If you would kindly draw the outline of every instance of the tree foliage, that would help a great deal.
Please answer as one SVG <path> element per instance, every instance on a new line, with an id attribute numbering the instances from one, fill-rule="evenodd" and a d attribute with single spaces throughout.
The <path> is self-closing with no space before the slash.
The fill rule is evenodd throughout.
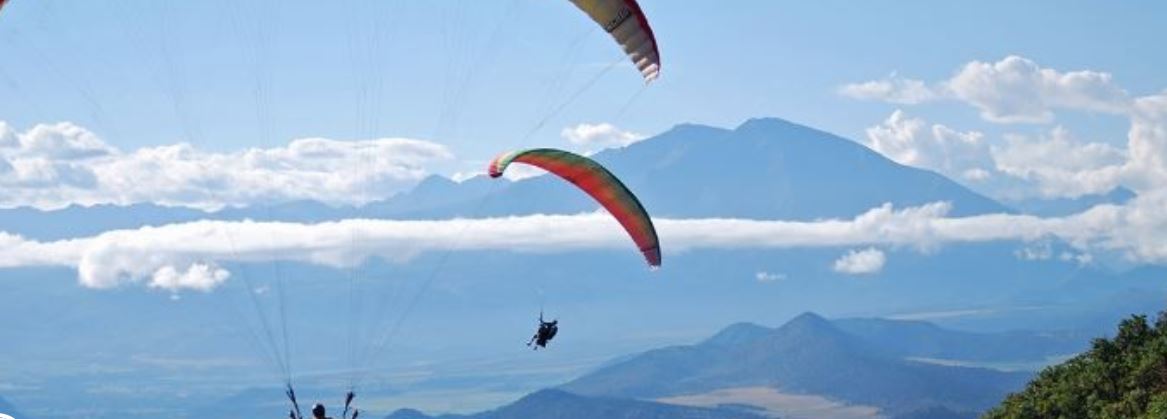
<path id="1" fill-rule="evenodd" d="M 1147 317 L 1142 315 L 1133 316 L 1121 322 L 1117 335 L 1112 339 L 1095 339 L 1090 350 L 1062 364 L 1044 369 L 1023 391 L 1009 395 L 1002 404 L 985 414 L 984 418 L 995 419 L 1015 418 L 1022 419 L 1047 418 L 1070 419 L 1076 418 L 1153 419 L 1167 418 L 1167 310 L 1160 313 L 1154 325 L 1148 324 Z"/>

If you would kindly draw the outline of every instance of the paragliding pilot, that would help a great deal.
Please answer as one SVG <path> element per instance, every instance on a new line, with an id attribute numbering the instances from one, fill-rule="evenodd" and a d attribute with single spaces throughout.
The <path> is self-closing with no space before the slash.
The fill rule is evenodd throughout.
<path id="1" fill-rule="evenodd" d="M 346 395 L 345 412 L 340 416 L 344 419 L 357 419 L 360 411 L 353 409 L 351 417 L 347 415 L 354 395 L 351 391 Z M 312 415 L 312 419 L 333 419 L 326 415 L 326 409 L 324 405 L 320 403 L 316 403 L 311 410 Z M 295 409 L 289 413 L 289 419 L 302 419 Z"/>
<path id="2" fill-rule="evenodd" d="M 326 409 L 322 404 L 318 403 L 312 408 L 313 419 L 333 419 L 330 417 L 326 416 Z M 359 415 L 359 410 L 353 410 L 351 418 L 348 416 L 348 412 L 353 395 L 353 393 L 349 392 L 346 398 L 346 404 L 345 411 L 340 418 L 347 419 L 357 419 Z"/>
<path id="3" fill-rule="evenodd" d="M 545 348 L 547 343 L 555 336 L 558 330 L 557 320 L 553 320 L 549 322 L 544 321 L 542 311 L 539 318 L 540 325 L 537 331 L 527 344 L 528 347 L 534 345 L 533 349 L 537 351 L 539 347 Z"/>
<path id="4" fill-rule="evenodd" d="M 326 410 L 323 404 L 318 403 L 312 408 L 313 419 L 332 419 L 326 416 Z"/>

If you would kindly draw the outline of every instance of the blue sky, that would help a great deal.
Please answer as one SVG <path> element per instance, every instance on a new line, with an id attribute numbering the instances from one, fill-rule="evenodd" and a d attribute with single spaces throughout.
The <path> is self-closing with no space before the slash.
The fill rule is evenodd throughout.
<path id="1" fill-rule="evenodd" d="M 327 6 L 309 1 L 92 2 L 15 0 L 0 15 L 0 118 L 0 137 L 19 138 L 23 148 L 6 152 L 0 171 L 15 167 L 20 188 L 0 197 L 0 206 L 150 202 L 208 207 L 276 198 L 362 203 L 404 190 L 429 173 L 463 176 L 481 172 L 485 162 L 500 152 L 520 147 L 547 146 L 589 151 L 657 134 L 680 122 L 732 127 L 752 117 L 780 117 L 858 140 L 900 163 L 935 170 L 997 199 L 1069 197 L 1102 192 L 1119 185 L 1145 190 L 1157 179 L 1155 147 L 1130 149 L 1135 100 L 1160 94 L 1167 86 L 1160 40 L 1167 37 L 1157 19 L 1167 7 L 1155 2 L 1092 3 L 1026 2 L 939 3 L 922 1 L 850 2 L 642 2 L 661 44 L 663 77 L 647 87 L 608 36 L 567 1 L 512 0 L 407 2 L 353 0 Z M 910 100 L 841 89 L 867 82 L 870 87 L 918 86 L 927 97 Z M 124 193 L 132 180 L 161 169 L 174 181 Z M 569 144 L 565 129 L 593 127 L 591 144 Z M 104 157 L 85 162 L 59 158 L 60 154 Z M 46 150 L 62 143 L 81 150 Z M 35 124 L 69 122 L 35 131 Z M 421 142 L 371 141 L 399 137 Z M 287 182 L 266 182 L 283 175 Z"/>
<path id="2" fill-rule="evenodd" d="M 114 5 L 96 2 L 15 0 L 0 18 L 0 98 L 0 118 L 19 128 L 40 122 L 72 121 L 95 131 L 111 144 L 123 148 L 172 143 L 183 136 L 202 147 L 224 151 L 311 136 L 345 139 L 373 136 L 402 136 L 434 140 L 449 145 L 460 158 L 480 159 L 521 143 L 520 138 L 546 110 L 547 84 L 566 85 L 551 96 L 561 101 L 619 55 L 613 43 L 566 2 L 527 1 L 349 2 L 336 6 L 307 1 L 183 2 L 124 1 Z M 1159 20 L 1167 7 L 1157 2 L 987 2 L 952 4 L 923 1 L 828 2 L 679 2 L 644 0 L 663 49 L 664 76 L 620 112 L 642 86 L 629 66 L 612 69 L 527 143 L 558 143 L 560 128 L 580 122 L 609 122 L 638 133 L 653 134 L 681 121 L 730 126 L 752 116 L 778 116 L 859 139 L 865 127 L 888 116 L 887 106 L 841 98 L 834 89 L 841 84 L 881 77 L 891 73 L 931 80 L 945 78 L 969 60 L 994 61 L 1013 53 L 1054 68 L 1106 70 L 1132 92 L 1151 93 L 1167 86 L 1160 40 L 1167 37 Z M 950 106 L 927 110 L 922 116 L 971 129 L 977 114 L 968 108 Z M 385 83 L 383 89 L 365 89 L 381 100 L 374 111 L 361 111 L 356 87 L 361 80 Z M 463 98 L 444 102 L 446 90 L 469 75 Z M 382 41 L 369 42 L 373 19 L 387 25 Z M 256 111 L 266 114 L 270 135 L 262 136 Z M 267 89 L 264 106 L 255 105 L 256 86 Z M 377 53 L 350 53 L 350 40 Z M 1122 129 L 1122 121 L 1104 120 L 1101 126 Z M 443 110 L 457 114 L 439 124 Z"/>

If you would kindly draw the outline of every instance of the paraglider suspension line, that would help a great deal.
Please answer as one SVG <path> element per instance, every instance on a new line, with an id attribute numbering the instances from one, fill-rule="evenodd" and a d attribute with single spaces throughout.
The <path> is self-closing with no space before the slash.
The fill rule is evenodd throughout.
<path id="1" fill-rule="evenodd" d="M 289 380 L 286 384 L 286 391 L 285 393 L 291 403 L 293 408 L 291 417 L 298 419 L 303 419 L 303 417 L 291 382 Z"/>
<path id="2" fill-rule="evenodd" d="M 347 416 L 351 406 L 351 404 L 355 397 L 355 393 L 350 389 L 346 394 L 345 400 L 344 407 L 341 417 L 343 419 L 349 417 Z M 357 413 L 354 411 L 353 419 L 357 416 Z"/>

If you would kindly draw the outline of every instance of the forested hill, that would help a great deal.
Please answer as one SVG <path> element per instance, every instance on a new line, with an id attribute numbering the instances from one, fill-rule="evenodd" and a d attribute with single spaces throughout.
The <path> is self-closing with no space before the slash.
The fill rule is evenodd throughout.
<path id="1" fill-rule="evenodd" d="M 985 415 L 988 419 L 1073 418 L 1131 418 L 1159 419 L 1167 418 L 1167 310 L 1160 313 L 1155 324 L 1149 324 L 1145 316 L 1134 316 L 1122 322 L 1114 339 L 1096 339 L 1092 344 L 1092 349 L 1062 364 L 1047 368 L 1022 391 L 1011 395 L 1000 405 Z"/>

